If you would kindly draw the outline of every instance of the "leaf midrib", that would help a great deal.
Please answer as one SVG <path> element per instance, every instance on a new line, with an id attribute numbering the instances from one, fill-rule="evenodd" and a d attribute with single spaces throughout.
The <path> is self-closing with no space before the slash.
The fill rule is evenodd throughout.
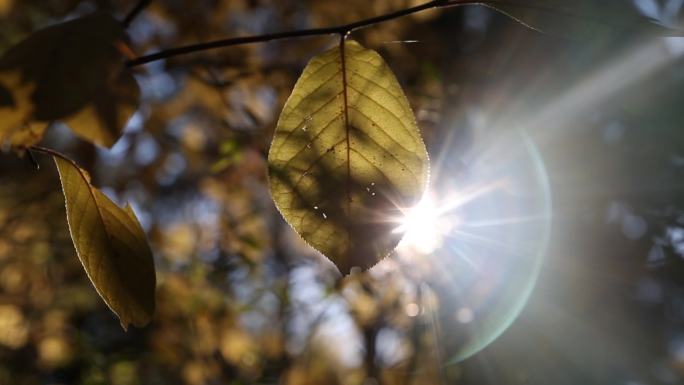
<path id="1" fill-rule="evenodd" d="M 93 202 L 97 212 L 97 217 L 103 228 L 105 235 L 107 246 L 110 247 L 106 250 L 114 250 L 113 242 L 110 236 L 108 228 L 105 223 L 102 211 L 98 203 L 98 201 L 92 189 L 93 188 L 88 179 L 81 168 L 77 165 L 68 160 L 67 160 L 76 170 L 85 183 L 89 194 L 93 200 Z M 117 316 L 121 317 L 109 302 L 109 297 L 100 292 L 98 287 L 93 280 L 93 285 L 100 296 L 105 299 L 108 306 Z M 100 269 L 102 262 L 102 258 L 99 264 L 98 263 L 97 269 L 93 269 L 93 274 Z M 117 264 L 113 264 L 118 273 L 121 274 L 117 267 Z M 90 261 L 90 256 L 87 257 Z M 85 272 L 90 275 L 88 271 Z M 130 320 L 126 321 L 130 323 Z M 98 271 L 98 276 L 100 275 Z"/>
<path id="2" fill-rule="evenodd" d="M 350 138 L 349 119 L 348 104 L 347 85 L 346 63 L 345 56 L 346 36 L 342 35 L 340 39 L 340 58 L 342 78 L 343 98 L 344 126 L 345 130 L 347 155 L 346 159 L 347 167 L 347 181 L 346 185 L 347 207 L 345 218 L 345 227 L 347 235 L 346 255 L 348 264 L 350 260 L 351 246 L 351 224 L 350 220 L 351 212 L 351 164 L 350 157 L 351 153 Z"/>

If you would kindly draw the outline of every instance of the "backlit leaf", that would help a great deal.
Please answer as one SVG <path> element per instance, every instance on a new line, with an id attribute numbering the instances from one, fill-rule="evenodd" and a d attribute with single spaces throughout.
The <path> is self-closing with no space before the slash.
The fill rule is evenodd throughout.
<path id="1" fill-rule="evenodd" d="M 142 228 L 130 206 L 121 209 L 100 191 L 92 186 L 87 173 L 67 160 L 55 157 L 66 201 L 67 217 L 71 236 L 80 260 L 97 291 L 109 307 L 119 318 L 124 330 L 131 324 L 139 327 L 146 325 L 151 319 L 155 305 L 154 295 L 156 282 L 154 265 L 151 251 Z"/>
<path id="2" fill-rule="evenodd" d="M 306 241 L 333 261 L 344 274 L 354 267 L 369 268 L 387 255 L 396 247 L 402 235 L 394 232 L 403 209 L 414 205 L 421 197 L 427 184 L 429 163 L 427 153 L 408 102 L 392 71 L 375 51 L 366 49 L 353 40 L 347 40 L 343 46 L 333 48 L 312 59 L 303 71 L 281 113 L 268 157 L 270 189 L 276 205 L 284 217 Z"/>
<path id="3" fill-rule="evenodd" d="M 639 31 L 663 34 L 678 34 L 673 30 L 667 29 L 657 22 L 641 14 L 630 1 L 620 0 L 575 0 L 571 1 L 563 0 L 485 0 L 480 3 L 514 19 L 531 28 L 548 34 L 582 40 L 587 40 Z"/>
<path id="4" fill-rule="evenodd" d="M 9 138 L 10 145 L 21 146 L 25 143 L 12 141 L 11 135 L 24 129 L 32 123 L 48 123 L 60 119 L 68 124 L 76 134 L 96 144 L 109 147 L 118 139 L 125 124 L 137 108 L 139 96 L 139 89 L 131 73 L 126 70 L 120 48 L 125 37 L 125 32 L 120 22 L 107 13 L 97 13 L 46 28 L 33 34 L 11 48 L 0 57 L 0 117 L 0 143 Z"/>

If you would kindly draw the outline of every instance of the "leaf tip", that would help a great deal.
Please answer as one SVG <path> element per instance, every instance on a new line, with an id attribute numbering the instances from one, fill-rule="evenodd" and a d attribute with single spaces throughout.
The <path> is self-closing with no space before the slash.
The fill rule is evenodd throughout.
<path id="1" fill-rule="evenodd" d="M 145 327 L 150 324 L 152 318 L 152 314 L 146 314 L 144 317 L 136 319 L 120 318 L 120 324 L 122 328 L 125 332 L 128 332 L 129 327 L 132 326 L 136 328 L 141 328 Z"/>

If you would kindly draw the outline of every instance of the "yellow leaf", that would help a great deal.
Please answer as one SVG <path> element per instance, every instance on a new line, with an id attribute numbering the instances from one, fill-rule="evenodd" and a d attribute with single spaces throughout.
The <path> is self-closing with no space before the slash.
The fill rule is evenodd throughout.
<path id="1" fill-rule="evenodd" d="M 29 123 L 38 122 L 48 123 L 57 120 L 65 121 L 79 136 L 96 144 L 111 147 L 119 137 L 125 124 L 138 107 L 139 90 L 134 78 L 124 67 L 124 58 L 118 47 L 126 37 L 122 24 L 107 13 L 96 13 L 77 19 L 48 27 L 33 34 L 11 48 L 0 57 L 0 116 L 4 116 L 0 123 L 0 142 Z M 10 140 L 10 144 L 17 145 Z"/>
<path id="2" fill-rule="evenodd" d="M 27 125 L 30 125 L 30 98 L 35 88 L 35 84 L 26 84 L 22 82 L 20 73 L 13 71 L 4 71 L 0 66 L 0 117 L 0 147 L 7 141 L 11 145 L 21 146 L 21 141 L 14 142 L 13 137 L 18 134 L 21 135 L 21 131 L 25 129 Z M 0 58 L 0 65 L 2 60 Z"/>
<path id="3" fill-rule="evenodd" d="M 155 304 L 154 298 L 156 281 L 152 254 L 143 230 L 130 206 L 121 209 L 100 191 L 92 186 L 86 172 L 67 160 L 55 157 L 66 201 L 68 223 L 72 239 L 80 260 L 97 291 L 112 311 L 119 317 L 122 327 L 126 330 L 129 324 L 140 327 L 145 325 L 151 320 Z"/>
<path id="4" fill-rule="evenodd" d="M 353 266 L 368 269 L 395 249 L 402 235 L 395 232 L 403 210 L 416 204 L 426 188 L 429 165 L 427 153 L 408 102 L 392 71 L 378 54 L 348 39 L 344 44 L 329 50 L 312 59 L 297 82 L 280 116 L 269 153 L 269 185 L 276 205 L 289 224 L 311 245 L 332 260 L 343 273 L 348 273 Z"/>

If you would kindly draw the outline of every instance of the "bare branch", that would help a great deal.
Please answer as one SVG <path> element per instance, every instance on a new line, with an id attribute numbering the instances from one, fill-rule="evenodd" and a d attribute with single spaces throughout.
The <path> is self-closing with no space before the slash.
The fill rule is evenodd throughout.
<path id="1" fill-rule="evenodd" d="M 224 47 L 265 42 L 284 39 L 335 34 L 346 35 L 352 31 L 416 13 L 429 9 L 480 3 L 476 1 L 452 0 L 434 0 L 420 5 L 378 16 L 338 26 L 298 30 L 251 36 L 231 38 L 173 48 L 148 55 L 142 56 L 127 62 L 127 67 L 132 67 L 167 58 L 202 51 Z"/>

